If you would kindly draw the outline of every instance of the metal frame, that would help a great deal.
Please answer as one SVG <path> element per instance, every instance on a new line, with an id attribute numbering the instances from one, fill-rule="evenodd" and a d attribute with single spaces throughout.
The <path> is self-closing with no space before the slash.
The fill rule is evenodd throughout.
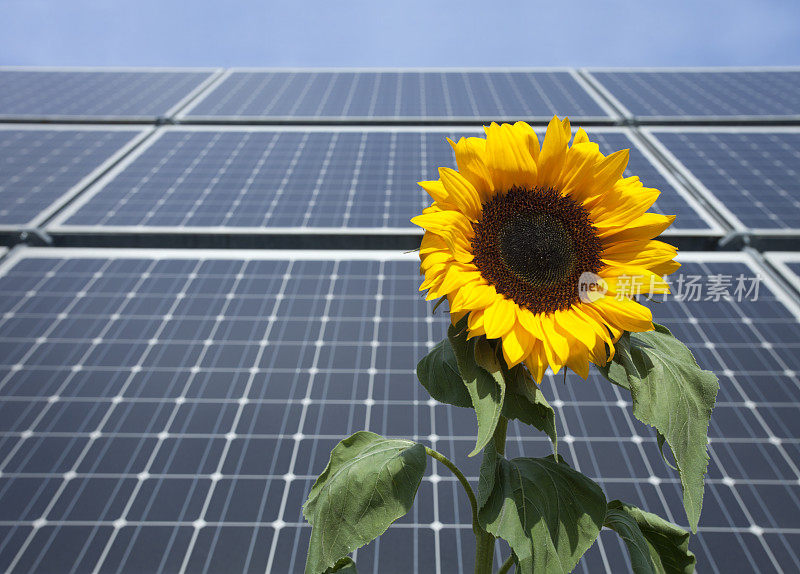
<path id="1" fill-rule="evenodd" d="M 289 249 L 269 250 L 203 249 L 147 249 L 125 248 L 72 248 L 20 246 L 11 251 L 0 263 L 0 275 L 4 275 L 6 271 L 21 259 L 58 257 L 56 258 L 111 258 L 184 259 L 201 260 L 210 259 L 277 260 L 315 260 L 326 261 L 349 260 L 404 261 L 418 261 L 418 254 L 376 250 L 295 250 Z M 800 305 L 764 268 L 762 264 L 749 252 L 695 252 L 680 252 L 678 260 L 685 263 L 709 263 L 722 262 L 745 263 L 755 272 L 763 271 L 761 279 L 779 301 L 792 312 L 796 319 L 800 320 Z M 800 253 L 783 255 L 783 259 L 796 258 L 800 263 Z M 780 259 L 780 254 L 768 254 L 768 260 Z"/>
<path id="2" fill-rule="evenodd" d="M 763 256 L 766 262 L 774 268 L 780 275 L 787 285 L 787 289 L 792 289 L 799 300 L 800 298 L 800 275 L 787 266 L 792 263 L 800 264 L 800 252 L 785 252 L 773 251 L 771 252 L 765 252 Z"/>
<path id="3" fill-rule="evenodd" d="M 227 69 L 208 90 L 179 113 L 175 118 L 177 122 L 184 124 L 277 124 L 289 122 L 304 123 L 353 124 L 357 123 L 378 124 L 384 123 L 403 124 L 461 124 L 473 122 L 477 123 L 491 121 L 517 121 L 520 117 L 438 116 L 251 116 L 190 116 L 192 110 L 219 87 L 229 76 L 238 72 L 275 73 L 307 73 L 322 72 L 345 73 L 425 73 L 461 72 L 472 73 L 503 73 L 507 72 L 526 73 L 568 73 L 598 106 L 608 114 L 607 116 L 574 116 L 585 124 L 616 124 L 622 119 L 613 108 L 606 103 L 574 68 L 562 67 L 545 68 L 509 67 L 477 67 L 473 68 L 449 67 L 402 67 L 398 68 L 368 67 L 303 67 L 299 68 L 285 67 L 236 67 Z M 548 122 L 552 116 L 535 116 L 528 119 L 532 122 Z"/>
<path id="4" fill-rule="evenodd" d="M 787 229 L 749 228 L 672 153 L 658 138 L 657 132 L 680 133 L 800 133 L 800 126 L 796 127 L 785 126 L 781 127 L 755 126 L 662 126 L 658 127 L 652 126 L 638 130 L 642 135 L 697 191 L 707 202 L 723 216 L 735 231 L 771 238 L 783 238 L 800 237 L 800 229 Z"/>
<path id="5" fill-rule="evenodd" d="M 238 126 L 178 125 L 157 128 L 155 135 L 127 156 L 93 184 L 76 200 L 54 218 L 44 229 L 50 234 L 86 234 L 107 235 L 115 233 L 188 235 L 200 233 L 212 235 L 290 235 L 294 236 L 335 234 L 340 235 L 409 236 L 422 236 L 422 231 L 411 227 L 341 228 L 337 227 L 183 227 L 135 226 L 81 226 L 64 223 L 137 159 L 165 133 L 186 131 L 211 132 L 225 131 L 232 132 L 311 132 L 442 133 L 463 132 L 467 134 L 476 134 L 476 128 L 472 126 L 336 126 Z M 664 237 L 683 236 L 722 237 L 726 232 L 692 195 L 646 147 L 636 145 L 645 157 L 687 203 L 709 223 L 709 229 L 695 229 L 667 230 Z M 594 127 L 591 131 L 598 133 L 625 133 L 633 146 L 637 144 L 635 133 L 628 128 L 612 127 Z"/>
<path id="6" fill-rule="evenodd" d="M 51 217 L 78 195 L 105 172 L 149 136 L 155 129 L 140 126 L 124 125 L 91 126 L 79 125 L 0 124 L 0 131 L 93 131 L 97 132 L 106 131 L 126 131 L 132 133 L 131 139 L 73 186 L 52 202 L 50 206 L 30 221 L 17 224 L 0 224 L 0 232 L 12 232 L 39 226 Z"/>
<path id="7" fill-rule="evenodd" d="M 174 105 L 161 115 L 122 116 L 66 115 L 55 114 L 51 115 L 24 115 L 14 114 L 8 115 L 0 114 L 0 122 L 16 123 L 39 122 L 124 123 L 152 123 L 160 118 L 171 118 L 188 104 L 201 95 L 223 72 L 223 68 L 141 67 L 39 67 L 17 66 L 0 66 L 0 72 L 36 72 L 51 73 L 55 72 L 76 73 L 95 73 L 99 75 L 106 73 L 131 72 L 138 73 L 207 73 L 207 77 Z"/>
<path id="8" fill-rule="evenodd" d="M 590 84 L 608 100 L 622 115 L 625 119 L 644 125 L 669 124 L 713 124 L 750 123 L 769 124 L 800 123 L 800 115 L 734 115 L 702 116 L 642 116 L 633 114 L 602 82 L 594 73 L 706 73 L 753 72 L 800 72 L 800 66 L 769 66 L 761 67 L 745 66 L 739 67 L 638 67 L 630 68 L 598 67 L 580 68 L 581 73 L 586 76 Z"/>

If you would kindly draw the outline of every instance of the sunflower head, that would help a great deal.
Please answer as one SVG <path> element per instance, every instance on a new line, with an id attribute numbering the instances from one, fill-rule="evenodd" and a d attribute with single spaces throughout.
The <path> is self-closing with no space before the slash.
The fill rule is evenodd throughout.
<path id="1" fill-rule="evenodd" d="M 571 141 L 570 121 L 552 118 L 541 146 L 533 129 L 526 122 L 487 126 L 485 139 L 471 137 L 452 142 L 458 170 L 440 167 L 438 180 L 419 183 L 433 198 L 432 205 L 410 221 L 426 229 L 419 252 L 424 280 L 419 290 L 428 290 L 427 299 L 447 298 L 453 323 L 467 316 L 469 335 L 499 340 L 508 367 L 524 362 L 538 383 L 549 365 L 555 373 L 566 365 L 585 378 L 591 362 L 603 366 L 614 354 L 614 344 L 624 331 L 639 332 L 653 329 L 651 312 L 635 300 L 635 294 L 668 293 L 668 286 L 660 277 L 677 269 L 675 247 L 653 239 L 670 225 L 675 217 L 648 212 L 660 192 L 643 186 L 637 177 L 622 178 L 628 162 L 628 149 L 605 156 L 580 128 Z M 583 298 L 580 288 L 601 283 L 604 296 Z"/>

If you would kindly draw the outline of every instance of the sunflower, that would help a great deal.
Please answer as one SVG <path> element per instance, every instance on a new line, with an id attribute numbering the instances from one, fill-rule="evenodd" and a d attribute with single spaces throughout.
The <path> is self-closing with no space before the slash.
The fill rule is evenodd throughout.
<path id="1" fill-rule="evenodd" d="M 524 362 L 538 383 L 549 365 L 555 374 L 565 365 L 585 379 L 591 363 L 604 366 L 613 356 L 615 343 L 624 331 L 637 332 L 653 330 L 651 310 L 634 300 L 636 294 L 669 293 L 668 284 L 660 277 L 677 269 L 676 248 L 655 239 L 676 217 L 647 212 L 661 192 L 644 186 L 637 177 L 622 177 L 628 162 L 628 149 L 604 156 L 581 128 L 572 141 L 569 121 L 552 118 L 541 146 L 533 129 L 526 122 L 485 126 L 486 138 L 462 138 L 452 145 L 458 169 L 439 168 L 439 180 L 419 182 L 435 201 L 411 222 L 425 229 L 420 249 L 422 290 L 428 290 L 427 300 L 447 297 L 453 324 L 467 316 L 468 337 L 482 336 L 501 341 L 502 353 L 509 368 Z M 592 296 L 582 296 L 579 286 L 591 286 Z"/>

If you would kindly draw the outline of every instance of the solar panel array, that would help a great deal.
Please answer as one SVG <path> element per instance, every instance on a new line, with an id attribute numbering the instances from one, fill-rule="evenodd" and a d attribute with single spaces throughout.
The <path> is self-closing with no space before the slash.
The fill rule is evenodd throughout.
<path id="1" fill-rule="evenodd" d="M 412 120 L 447 119 L 486 120 L 536 118 L 547 120 L 557 113 L 579 119 L 609 119 L 608 110 L 583 88 L 581 78 L 569 71 L 438 72 L 428 71 L 269 71 L 234 71 L 230 72 L 212 91 L 181 115 L 184 120 L 222 120 L 251 122 L 256 120 L 283 119 L 288 121 L 317 120 L 399 119 Z"/>
<path id="2" fill-rule="evenodd" d="M 422 179 L 438 179 L 437 166 L 452 164 L 452 151 L 445 139 L 479 135 L 478 131 L 345 130 L 326 128 L 322 130 L 206 129 L 166 129 L 83 197 L 53 223 L 55 229 L 91 228 L 97 231 L 113 232 L 115 228 L 138 227 L 140 232 L 169 228 L 253 228 L 257 230 L 324 228 L 415 229 L 409 220 L 430 203 L 430 197 L 415 183 Z M 679 215 L 675 229 L 711 232 L 715 224 L 645 150 L 639 148 L 625 131 L 593 129 L 591 134 L 606 154 L 621 148 L 632 148 L 628 175 L 637 174 L 648 184 L 663 191 L 655 207 L 658 212 Z"/>
<path id="3" fill-rule="evenodd" d="M 430 315 L 429 306 L 414 294 L 416 267 L 412 257 L 341 254 L 308 260 L 284 253 L 135 254 L 125 251 L 28 249 L 7 262 L 0 283 L 2 307 L 2 419 L 0 498 L 7 543 L 0 553 L 0 566 L 15 571 L 48 571 L 66 565 L 80 571 L 151 571 L 184 567 L 189 571 L 296 571 L 301 565 L 309 530 L 300 516 L 300 506 L 335 442 L 361 428 L 426 442 L 449 456 L 461 457 L 474 439 L 474 422 L 469 411 L 431 403 L 414 378 L 414 361 L 443 335 L 447 319 Z M 799 563 L 793 540 L 799 508 L 795 419 L 799 406 L 796 308 L 763 284 L 757 301 L 689 301 L 660 306 L 660 317 L 692 348 L 701 363 L 722 375 L 722 389 L 711 427 L 711 470 L 702 528 L 692 547 L 707 570 L 725 572 L 738 563 L 758 572 Z M 622 393 L 596 376 L 585 383 L 570 375 L 566 386 L 549 375 L 544 389 L 560 411 L 559 427 L 572 464 L 601 483 L 610 497 L 620 497 L 684 523 L 678 480 L 660 461 L 652 433 L 632 418 Z M 414 510 L 388 538 L 357 553 L 366 570 L 391 571 L 398 557 L 417 547 L 413 570 L 424 573 L 432 555 L 457 556 L 440 564 L 444 572 L 464 571 L 470 560 L 469 510 L 452 479 L 431 465 Z M 698 257 L 685 256 L 685 273 L 756 276 L 757 266 L 720 253 Z M 624 548 L 613 537 L 605 537 L 581 564 L 585 572 L 625 563 Z M 547 443 L 516 427 L 510 434 L 509 454 L 545 454 Z M 468 477 L 477 482 L 478 461 L 467 466 Z"/>
<path id="4" fill-rule="evenodd" d="M 207 81 L 211 79 L 212 71 L 142 71 L 120 70 L 103 71 L 77 70 L 48 71 L 0 68 L 0 120 L 58 120 L 71 119 L 120 120 L 151 120 L 169 115 Z"/>
<path id="5" fill-rule="evenodd" d="M 740 128 L 718 129 L 713 128 L 691 129 L 680 128 L 668 131 L 652 130 L 652 134 L 667 153 L 673 156 L 687 176 L 695 180 L 697 186 L 712 197 L 719 210 L 724 211 L 737 228 L 743 230 L 756 230 L 761 233 L 780 232 L 797 232 L 800 226 L 800 130 L 793 128 L 756 129 Z"/>
<path id="6" fill-rule="evenodd" d="M 415 234 L 408 221 L 429 201 L 414 183 L 436 177 L 436 167 L 455 164 L 445 136 L 478 135 L 480 122 L 528 119 L 540 133 L 554 112 L 583 124 L 605 152 L 631 147 L 630 172 L 661 191 L 656 210 L 679 215 L 669 240 L 712 247 L 728 233 L 798 240 L 798 127 L 758 125 L 758 121 L 800 123 L 796 70 L 742 71 L 407 70 L 43 71 L 0 69 L 0 118 L 16 123 L 0 125 L 0 229 L 9 244 L 22 238 L 9 232 L 36 227 L 53 246 L 0 249 L 0 572 L 302 572 L 310 530 L 299 509 L 337 441 L 360 429 L 419 440 L 462 464 L 468 479 L 477 483 L 479 460 L 467 459 L 476 431 L 472 412 L 435 403 L 415 380 L 415 362 L 444 335 L 447 319 L 421 300 L 415 254 L 387 251 L 331 251 L 320 234 L 362 234 L 375 244 L 393 234 Z M 710 430 L 710 462 L 703 517 L 691 544 L 703 572 L 800 571 L 800 358 L 800 255 L 683 251 L 672 289 L 684 295 L 654 306 L 654 314 L 690 346 L 700 364 L 719 375 L 721 387 Z M 543 391 L 557 411 L 562 455 L 615 496 L 686 526 L 677 475 L 662 463 L 652 431 L 631 417 L 629 397 L 593 373 L 587 381 L 546 374 Z M 474 551 L 469 504 L 449 471 L 431 461 L 413 509 L 381 538 L 355 553 L 360 572 L 393 572 L 410 561 L 409 572 L 470 572 Z M 280 234 L 315 246 L 313 251 L 175 249 L 162 232 L 181 234 L 187 247 L 205 235 L 220 235 L 215 245 L 243 246 L 236 237 Z M 629 571 L 627 551 L 614 533 L 605 531 L 576 569 L 586 573 Z M 508 450 L 510 456 L 547 455 L 548 441 L 511 423 Z M 96 248 L 121 242 L 130 233 L 162 248 Z M 702 116 L 704 124 L 734 119 L 750 126 L 686 126 Z M 36 123 L 65 120 L 102 125 Z"/>
<path id="7" fill-rule="evenodd" d="M 17 127 L 0 126 L 0 227 L 10 228 L 31 226 L 41 222 L 54 207 L 70 198 L 70 195 L 81 191 L 92 175 L 127 148 L 141 131 L 132 129 L 71 127 L 66 129 Z"/>
<path id="8" fill-rule="evenodd" d="M 649 70 L 637 71 L 619 70 L 590 72 L 613 99 L 623 113 L 641 120 L 658 122 L 672 119 L 685 121 L 689 118 L 711 119 L 716 118 L 742 119 L 753 118 L 763 120 L 777 118 L 796 119 L 800 105 L 800 70 L 715 70 Z"/>

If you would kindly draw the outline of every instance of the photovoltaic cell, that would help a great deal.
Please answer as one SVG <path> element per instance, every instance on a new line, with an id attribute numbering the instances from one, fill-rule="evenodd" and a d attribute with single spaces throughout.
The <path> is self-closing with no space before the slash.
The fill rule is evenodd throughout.
<path id="1" fill-rule="evenodd" d="M 233 71 L 183 116 L 191 120 L 228 118 L 236 120 L 273 119 L 455 119 L 515 119 L 550 118 L 556 114 L 579 118 L 610 118 L 608 114 L 568 71 L 495 72 L 459 71 L 445 72 L 423 71 L 409 72 L 301 71 Z"/>
<path id="2" fill-rule="evenodd" d="M 783 117 L 797 117 L 800 113 L 800 70 L 784 71 L 620 71 L 591 71 L 591 73 L 614 98 L 634 117 L 649 120 L 672 118 L 726 118 L 747 117 L 758 118 Z"/>
<path id="3" fill-rule="evenodd" d="M 154 119 L 166 115 L 211 76 L 211 71 L 52 71 L 9 69 L 0 69 L 0 119 L 87 118 L 113 119 L 118 118 L 141 119 Z"/>
<path id="4" fill-rule="evenodd" d="M 455 166 L 452 150 L 444 138 L 479 134 L 475 132 L 364 130 L 331 130 L 214 129 L 172 128 L 163 131 L 143 151 L 121 166 L 60 217 L 56 228 L 94 227 L 109 230 L 120 227 L 140 226 L 143 230 L 159 228 L 251 228 L 258 230 L 282 228 L 328 228 L 417 229 L 408 221 L 430 203 L 431 199 L 415 182 L 438 177 L 437 166 Z M 709 221 L 697 204 L 687 200 L 674 184 L 624 132 L 598 129 L 590 132 L 606 154 L 623 148 L 632 148 L 628 175 L 637 174 L 646 185 L 662 190 L 654 210 L 679 216 L 674 229 L 710 231 Z"/>
<path id="5" fill-rule="evenodd" d="M 415 361 L 445 334 L 446 315 L 433 315 L 416 291 L 419 280 L 414 257 L 334 252 L 325 260 L 294 252 L 127 252 L 123 250 L 28 250 L 17 251 L 0 272 L 0 567 L 6 571 L 218 571 L 301 572 L 310 529 L 302 519 L 300 507 L 336 441 L 360 429 L 418 440 L 461 462 L 469 479 L 476 484 L 480 461 L 465 457 L 474 444 L 475 422 L 471 411 L 433 403 L 414 377 Z M 767 278 L 756 296 L 715 300 L 704 293 L 655 306 L 657 316 L 691 347 L 700 364 L 720 375 L 721 388 L 711 425 L 710 468 L 700 532 L 690 544 L 705 572 L 796 571 L 800 566 L 796 541 L 800 500 L 797 424 L 800 401 L 797 307 Z M 570 374 L 565 382 L 548 374 L 542 388 L 557 411 L 562 456 L 573 466 L 599 482 L 608 494 L 685 524 L 677 475 L 662 463 L 653 432 L 631 417 L 629 397 L 594 374 L 585 382 Z M 434 559 L 443 573 L 469 571 L 473 552 L 469 504 L 446 469 L 431 461 L 413 509 L 380 539 L 356 552 L 360 571 L 392 571 L 400 559 L 413 572 L 429 572 Z M 759 271 L 745 254 L 692 254 L 683 258 L 683 275 L 756 277 Z M 581 573 L 629 571 L 626 549 L 613 533 L 606 532 L 577 568 Z M 512 423 L 509 429 L 508 456 L 543 456 L 549 453 L 547 441 Z"/>
<path id="6" fill-rule="evenodd" d="M 768 231 L 800 232 L 800 181 L 797 176 L 800 163 L 800 132 L 792 131 L 761 129 L 756 131 L 731 129 L 717 130 L 655 130 L 651 132 L 668 152 L 684 166 L 687 174 L 715 200 L 715 205 L 730 216 L 740 227 Z"/>
<path id="7" fill-rule="evenodd" d="M 38 223 L 83 183 L 88 184 L 87 178 L 123 149 L 142 132 L 138 130 L 128 129 L 22 129 L 11 127 L 0 127 L 0 223 L 0 228 L 27 226 Z"/>

